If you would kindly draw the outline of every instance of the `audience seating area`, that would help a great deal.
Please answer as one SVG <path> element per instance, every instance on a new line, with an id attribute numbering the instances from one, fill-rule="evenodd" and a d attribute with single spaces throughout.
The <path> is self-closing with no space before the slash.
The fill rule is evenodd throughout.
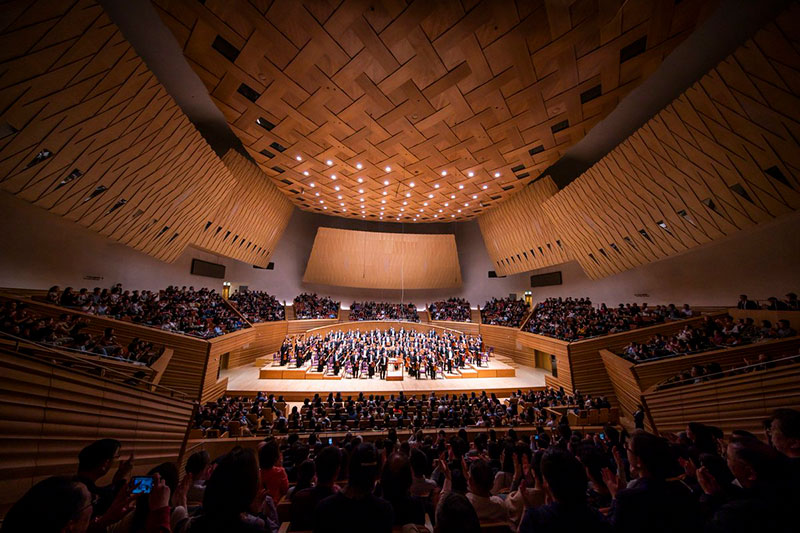
<path id="1" fill-rule="evenodd" d="M 300 319 L 334 319 L 338 318 L 340 302 L 334 300 L 329 297 L 322 297 L 314 293 L 303 293 L 294 298 L 293 303 L 295 318 Z"/>
<path id="2" fill-rule="evenodd" d="M 457 298 L 453 297 L 446 300 L 438 301 L 429 304 L 428 309 L 432 320 L 446 321 L 471 322 L 471 314 L 470 303 L 466 300 L 462 298 Z"/>
<path id="3" fill-rule="evenodd" d="M 640 307 L 637 303 L 620 304 L 615 308 L 609 308 L 603 303 L 598 308 L 594 306 L 589 298 L 562 298 L 549 298 L 537 304 L 524 328 L 528 332 L 548 336 L 567 341 L 574 341 L 627 331 L 633 328 L 644 327 L 672 320 L 690 318 L 695 314 L 687 303 L 680 309 L 673 305 L 649 307 L 645 302 Z"/>
<path id="4" fill-rule="evenodd" d="M 679 332 L 670 336 L 656 335 L 645 342 L 631 342 L 620 354 L 633 361 L 640 362 L 662 358 L 692 354 L 727 347 L 737 346 L 766 341 L 770 339 L 778 339 L 796 336 L 798 332 L 791 327 L 789 321 L 783 319 L 774 325 L 765 319 L 758 327 L 751 318 L 734 320 L 729 316 L 717 318 L 705 316 L 701 325 L 697 327 L 686 326 Z"/>
<path id="5" fill-rule="evenodd" d="M 277 300 L 277 298 L 262 291 L 247 291 L 235 293 L 228 298 L 229 302 L 233 303 L 235 307 L 250 323 L 267 322 L 285 320 L 285 306 Z"/>
<path id="6" fill-rule="evenodd" d="M 214 289 L 170 286 L 157 292 L 146 290 L 125 290 L 118 284 L 108 289 L 95 288 L 91 291 L 85 288 L 76 291 L 67 286 L 63 291 L 57 286 L 51 287 L 46 295 L 47 302 L 90 314 L 123 320 L 172 332 L 206 338 L 211 338 L 250 326 L 234 312 Z"/>
<path id="7" fill-rule="evenodd" d="M 487 302 L 481 310 L 481 319 L 483 324 L 504 326 L 512 328 L 519 328 L 529 311 L 529 305 L 523 300 L 504 298 L 501 299 L 493 298 Z"/>
<path id="8" fill-rule="evenodd" d="M 419 322 L 420 318 L 415 304 L 411 303 L 405 304 L 399 304 L 384 302 L 376 302 L 372 301 L 358 302 L 354 302 L 350 305 L 349 320 L 354 321 L 377 320 L 399 320 L 404 321 Z"/>

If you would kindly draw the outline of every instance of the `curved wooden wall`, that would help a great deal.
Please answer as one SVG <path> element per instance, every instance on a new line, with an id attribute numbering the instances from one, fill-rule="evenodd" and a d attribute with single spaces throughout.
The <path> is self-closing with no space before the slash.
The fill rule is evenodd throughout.
<path id="1" fill-rule="evenodd" d="M 258 166 L 231 149 L 225 155 L 222 160 L 234 179 L 234 183 L 225 193 L 214 213 L 210 216 L 195 243 L 200 247 L 251 264 L 264 267 L 269 263 L 269 259 L 286 227 L 294 209 L 292 205 L 261 170 Z"/>
<path id="2" fill-rule="evenodd" d="M 132 451 L 135 455 L 135 474 L 143 474 L 152 467 L 166 461 L 177 461 L 192 414 L 192 404 L 115 382 L 110 382 L 89 374 L 46 363 L 0 349 L 0 446 L 3 451 L 0 455 L 0 515 L 35 483 L 52 475 L 67 475 L 76 473 L 78 452 L 86 445 L 99 438 L 116 438 L 122 442 L 121 457 L 126 458 Z"/>
<path id="3" fill-rule="evenodd" d="M 766 370 L 726 377 L 703 383 L 689 385 L 657 391 L 647 391 L 642 398 L 657 432 L 683 432 L 690 421 L 704 423 L 720 427 L 728 437 L 733 429 L 742 429 L 764 438 L 762 421 L 778 408 L 789 408 L 800 410 L 800 364 L 788 364 Z"/>
<path id="4" fill-rule="evenodd" d="M 461 273 L 454 234 L 412 234 L 359 231 L 320 227 L 317 232 L 303 279 L 307 283 L 365 288 L 406 289 L 452 288 L 461 286 Z"/>
<path id="5" fill-rule="evenodd" d="M 542 208 L 544 202 L 558 192 L 558 188 L 550 177 L 546 176 L 534 182 L 509 199 L 477 218 L 490 257 L 499 275 L 508 275 L 564 263 L 571 259 L 566 246 Z"/>
<path id="6" fill-rule="evenodd" d="M 568 258 L 576 259 L 591 278 L 597 279 L 681 253 L 698 246 L 730 236 L 746 228 L 796 211 L 800 206 L 800 142 L 796 133 L 800 127 L 800 89 L 795 81 L 800 75 L 800 41 L 796 27 L 800 6 L 794 1 L 790 8 L 756 34 L 606 156 L 562 190 L 547 198 L 530 218 L 535 225 L 540 219 L 549 220 L 551 239 L 558 235 L 569 252 Z M 541 235 L 516 230 L 520 243 L 505 241 L 498 250 L 489 240 L 500 238 L 484 231 L 485 241 L 494 262 L 502 258 L 501 267 L 507 269 L 506 258 L 541 246 Z M 520 223 L 523 211 L 512 207 L 525 201 L 514 198 L 481 216 L 481 227 L 495 225 L 511 228 Z M 522 266 L 512 260 L 510 273 L 540 266 L 523 258 Z"/>
<path id="7" fill-rule="evenodd" d="M 233 177 L 97 3 L 92 0 L 53 2 L 41 0 L 26 3 L 25 9 L 10 12 L 0 31 L 0 151 L 0 189 L 117 241 L 165 261 L 174 261 L 197 237 L 234 181 Z"/>

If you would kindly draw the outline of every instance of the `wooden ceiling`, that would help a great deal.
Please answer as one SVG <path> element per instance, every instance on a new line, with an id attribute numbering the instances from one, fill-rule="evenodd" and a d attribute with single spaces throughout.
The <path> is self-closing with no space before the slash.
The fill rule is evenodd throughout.
<path id="1" fill-rule="evenodd" d="M 395 289 L 424 289 L 461 287 L 462 279 L 454 234 L 412 234 L 359 231 L 320 227 L 317 232 L 303 279 L 305 283 L 364 288 Z"/>
<path id="2" fill-rule="evenodd" d="M 577 260 L 590 277 L 596 279 L 685 252 L 686 250 L 731 236 L 741 230 L 800 210 L 800 7 L 796 1 L 789 9 L 763 28 L 589 170 L 560 191 L 536 182 L 529 193 L 514 198 L 479 219 L 488 248 L 499 273 L 507 274 L 531 270 L 530 262 L 517 260 L 521 251 L 541 247 L 559 238 L 567 257 Z M 526 217 L 525 210 L 535 211 L 534 215 Z"/>
<path id="3" fill-rule="evenodd" d="M 620 99 L 657 68 L 665 56 L 689 34 L 714 1 L 692 0 L 653 0 L 439 1 L 419 0 L 409 3 L 390 0 L 334 2 L 282 0 L 153 0 L 190 62 L 246 149 L 281 190 L 300 208 L 334 215 L 375 220 L 417 222 L 470 219 L 527 185 L 615 107 Z"/>

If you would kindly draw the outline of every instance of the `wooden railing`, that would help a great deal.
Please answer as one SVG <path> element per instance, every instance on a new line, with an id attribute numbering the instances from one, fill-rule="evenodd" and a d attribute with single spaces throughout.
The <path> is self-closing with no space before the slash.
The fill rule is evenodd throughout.
<path id="1" fill-rule="evenodd" d="M 728 435 L 735 429 L 746 430 L 763 437 L 763 421 L 777 408 L 800 409 L 800 363 L 779 365 L 768 370 L 758 370 L 716 379 L 706 382 L 659 390 L 654 386 L 644 392 L 642 400 L 655 430 L 661 433 L 684 431 L 688 422 L 699 422 L 719 427 Z"/>
<path id="2" fill-rule="evenodd" d="M 0 437 L 0 515 L 36 482 L 46 476 L 75 474 L 78 454 L 84 446 L 99 438 L 116 438 L 122 442 L 121 455 L 125 458 L 134 453 L 134 474 L 142 474 L 157 464 L 178 460 L 192 413 L 192 402 L 165 395 L 163 389 L 153 392 L 147 387 L 129 385 L 110 378 L 110 369 L 102 378 L 95 372 L 47 362 L 39 356 L 4 349 L 0 349 L 0 423 L 3 428 Z M 112 471 L 106 479 L 100 480 L 100 484 L 109 482 Z"/>

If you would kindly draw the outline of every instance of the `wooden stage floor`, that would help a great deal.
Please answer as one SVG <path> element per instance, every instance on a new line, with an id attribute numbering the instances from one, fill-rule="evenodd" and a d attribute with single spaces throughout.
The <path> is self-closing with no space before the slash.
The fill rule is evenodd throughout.
<path id="1" fill-rule="evenodd" d="M 376 377 L 372 379 L 259 379 L 260 368 L 253 366 L 244 366 L 221 371 L 220 378 L 228 378 L 227 394 L 236 395 L 251 396 L 260 391 L 277 395 L 283 395 L 286 401 L 300 401 L 317 393 L 324 394 L 340 392 L 347 395 L 357 394 L 362 391 L 366 394 L 396 394 L 402 390 L 406 395 L 429 393 L 434 391 L 438 394 L 487 391 L 495 393 L 499 396 L 505 396 L 518 389 L 543 388 L 545 385 L 544 376 L 549 373 L 543 369 L 520 365 L 516 369 L 516 377 L 496 377 L 441 379 L 434 380 L 409 378 L 407 374 L 402 381 L 391 381 L 381 380 Z"/>

